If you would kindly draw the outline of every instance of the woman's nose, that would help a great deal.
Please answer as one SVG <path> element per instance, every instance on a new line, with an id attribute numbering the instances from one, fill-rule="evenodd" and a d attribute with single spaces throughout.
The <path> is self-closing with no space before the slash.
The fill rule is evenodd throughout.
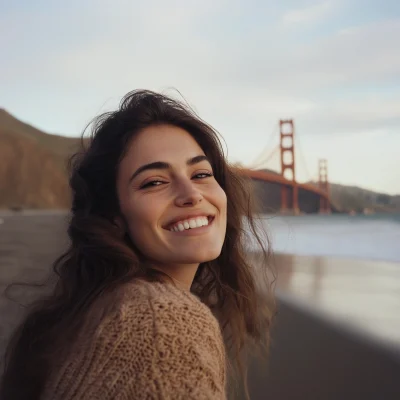
<path id="1" fill-rule="evenodd" d="M 176 205 L 180 207 L 189 206 L 194 206 L 198 204 L 203 200 L 203 196 L 199 190 L 195 187 L 191 181 L 188 183 L 183 183 L 179 185 L 178 191 L 175 201 Z"/>

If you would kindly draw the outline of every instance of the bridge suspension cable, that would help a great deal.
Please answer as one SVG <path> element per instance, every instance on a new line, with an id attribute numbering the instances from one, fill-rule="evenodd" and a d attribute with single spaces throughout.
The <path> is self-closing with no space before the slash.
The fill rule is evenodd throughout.
<path id="1" fill-rule="evenodd" d="M 300 157 L 300 160 L 301 164 L 304 168 L 306 175 L 306 181 L 310 181 L 313 180 L 313 176 L 309 171 L 300 143 L 300 141 L 297 135 L 296 135 L 295 139 L 296 145 L 297 150 L 298 148 L 298 153 Z"/>
<path id="2" fill-rule="evenodd" d="M 265 166 L 266 162 L 270 160 L 273 156 L 277 150 L 279 146 L 278 144 L 275 145 L 271 151 L 271 149 L 274 139 L 278 139 L 278 134 L 279 124 L 275 123 L 266 146 L 263 149 L 249 166 L 249 168 L 253 169 L 257 169 L 263 167 L 261 166 Z"/>
<path id="3" fill-rule="evenodd" d="M 267 164 L 271 161 L 273 157 L 277 155 L 278 152 L 279 154 L 279 146 L 277 146 L 268 154 L 264 154 L 264 157 L 259 159 L 258 163 L 252 165 L 252 169 L 259 169 L 268 168 Z"/>

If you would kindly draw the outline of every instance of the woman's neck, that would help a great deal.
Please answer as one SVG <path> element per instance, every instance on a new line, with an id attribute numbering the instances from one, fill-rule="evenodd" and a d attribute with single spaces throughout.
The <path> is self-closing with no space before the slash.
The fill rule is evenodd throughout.
<path id="1" fill-rule="evenodd" d="M 162 272 L 179 288 L 188 291 L 190 291 L 194 278 L 198 268 L 199 264 L 194 265 L 185 265 L 169 266 L 161 265 L 163 266 L 157 265 L 158 266 L 153 265 L 152 267 Z"/>

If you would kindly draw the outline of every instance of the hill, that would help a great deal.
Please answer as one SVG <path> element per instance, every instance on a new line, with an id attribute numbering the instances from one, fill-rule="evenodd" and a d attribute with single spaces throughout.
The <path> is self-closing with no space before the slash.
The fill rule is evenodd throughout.
<path id="1" fill-rule="evenodd" d="M 68 186 L 66 171 L 66 160 L 80 144 L 80 139 L 47 134 L 31 126 L 20 121 L 4 110 L 0 108 L 0 208 L 18 207 L 27 208 L 40 208 L 61 209 L 69 207 L 70 201 L 70 194 Z"/>
<path id="2" fill-rule="evenodd" d="M 356 212 L 400 212 L 400 195 L 392 196 L 384 193 L 380 193 L 354 186 L 349 186 L 331 183 L 330 185 L 331 197 L 332 202 L 341 210 L 347 212 L 355 211 Z"/>

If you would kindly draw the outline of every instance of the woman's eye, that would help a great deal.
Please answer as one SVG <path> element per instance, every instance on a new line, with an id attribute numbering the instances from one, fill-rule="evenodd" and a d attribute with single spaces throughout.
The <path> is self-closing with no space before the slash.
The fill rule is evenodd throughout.
<path id="1" fill-rule="evenodd" d="M 203 179 L 208 177 L 212 177 L 213 175 L 212 173 L 208 173 L 204 172 L 202 173 L 196 174 L 194 177 L 194 178 L 199 179 Z"/>
<path id="2" fill-rule="evenodd" d="M 165 182 L 159 180 L 156 180 L 148 182 L 141 186 L 141 189 L 145 188 L 156 187 L 154 186 L 159 186 Z"/>

